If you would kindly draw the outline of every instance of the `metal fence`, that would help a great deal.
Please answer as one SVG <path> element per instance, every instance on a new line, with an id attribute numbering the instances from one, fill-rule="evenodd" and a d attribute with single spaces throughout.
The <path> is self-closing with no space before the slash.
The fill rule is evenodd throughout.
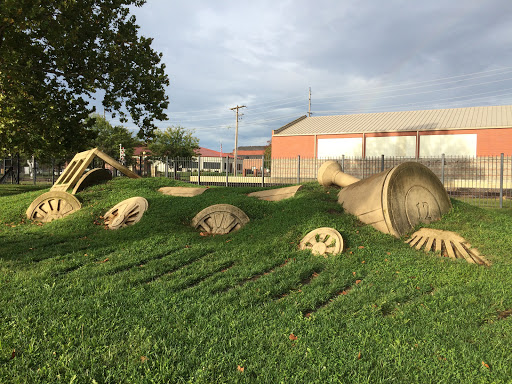
<path id="1" fill-rule="evenodd" d="M 0 183 L 19 184 L 54 184 L 57 180 L 65 168 L 67 164 L 66 160 L 54 159 L 48 159 L 44 160 L 31 157 L 16 156 L 0 159 Z M 106 167 L 115 171 L 113 168 L 100 159 L 94 159 L 90 166 L 90 169 L 98 167 Z M 145 175 L 142 171 L 138 173 Z"/>
<path id="2" fill-rule="evenodd" d="M 424 158 L 388 157 L 383 156 L 362 158 L 358 157 L 344 157 L 329 159 L 303 158 L 268 158 L 238 159 L 235 173 L 234 159 L 229 157 L 204 159 L 200 157 L 191 159 L 161 159 L 154 161 L 151 174 L 201 185 L 246 186 L 272 186 L 301 183 L 316 180 L 318 171 L 322 163 L 327 160 L 335 160 L 339 162 L 344 172 L 361 179 L 366 178 L 408 161 L 418 162 L 428 167 L 438 176 L 450 196 L 483 207 L 512 207 L 512 157 L 503 155 L 495 157 L 478 157 L 444 156 Z"/>
<path id="3" fill-rule="evenodd" d="M 316 180 L 318 170 L 322 163 L 329 159 L 303 158 L 279 158 L 267 159 L 263 157 L 238 159 L 236 165 L 233 157 L 166 158 L 140 158 L 131 169 L 143 177 L 164 177 L 200 185 L 233 186 L 259 186 L 263 187 L 302 183 Z M 484 207 L 512 207 L 512 157 L 503 155 L 495 157 L 483 157 L 441 156 L 433 158 L 377 157 L 343 157 L 332 159 L 339 162 L 344 173 L 363 179 L 407 161 L 419 162 L 431 169 L 440 179 L 450 196 Z M 34 159 L 19 160 L 14 158 L 3 160 L 3 166 L 0 170 L 0 181 L 7 182 L 54 183 L 64 168 L 62 163 L 55 160 L 39 162 Z M 96 161 L 89 168 L 105 166 L 100 162 Z"/>
<path id="4" fill-rule="evenodd" d="M 33 157 L 25 157 L 17 155 L 12 157 L 4 158 L 1 161 L 0 176 L 0 183 L 23 184 L 52 184 L 57 180 L 58 176 L 64 168 L 65 163 L 62 161 L 54 160 L 38 161 Z"/>

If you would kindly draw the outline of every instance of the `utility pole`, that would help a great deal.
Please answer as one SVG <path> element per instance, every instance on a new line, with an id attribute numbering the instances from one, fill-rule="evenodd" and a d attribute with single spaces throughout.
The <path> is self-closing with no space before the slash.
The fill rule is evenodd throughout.
<path id="1" fill-rule="evenodd" d="M 312 113 L 311 110 L 311 87 L 309 87 L 309 104 L 308 115 L 310 118 Z"/>
<path id="2" fill-rule="evenodd" d="M 238 130 L 239 112 L 239 108 L 243 108 L 247 107 L 244 105 L 240 106 L 236 105 L 238 106 L 231 108 L 231 110 L 236 110 L 236 119 L 235 138 L 234 158 L 234 168 L 235 166 L 234 172 L 235 177 L 237 174 L 237 162 L 238 142 Z"/>

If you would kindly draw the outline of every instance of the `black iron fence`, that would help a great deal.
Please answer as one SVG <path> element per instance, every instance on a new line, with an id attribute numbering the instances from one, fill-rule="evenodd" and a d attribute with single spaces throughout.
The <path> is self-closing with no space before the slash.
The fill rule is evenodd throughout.
<path id="1" fill-rule="evenodd" d="M 26 157 L 18 155 L 13 156 L 0 159 L 0 183 L 21 184 L 54 184 L 64 170 L 68 162 L 60 159 L 38 159 L 34 157 Z M 97 157 L 91 163 L 90 168 L 107 168 L 114 172 L 116 170 Z M 142 175 L 148 175 L 148 172 L 138 172 Z"/>
<path id="2" fill-rule="evenodd" d="M 383 156 L 362 158 L 358 157 L 342 157 L 333 159 L 297 158 L 266 158 L 238 159 L 236 166 L 233 158 L 228 157 L 220 158 L 164 159 L 153 160 L 151 175 L 167 177 L 200 185 L 253 186 L 270 186 L 294 184 L 316 180 L 318 171 L 322 163 L 327 160 L 335 160 L 339 162 L 343 171 L 355 177 L 363 179 L 408 161 L 419 162 L 431 169 L 440 179 L 450 196 L 481 206 L 490 207 L 512 207 L 512 156 L 487 157 L 444 156 L 424 158 L 388 157 Z"/>
<path id="3" fill-rule="evenodd" d="M 262 187 L 302 183 L 316 180 L 318 170 L 322 163 L 329 159 L 303 158 L 281 158 L 265 159 L 264 157 L 239 159 L 235 162 L 232 156 L 220 157 L 174 158 L 140 158 L 131 169 L 143 177 L 164 177 L 200 185 L 231 186 L 258 186 Z M 332 159 L 339 162 L 344 172 L 358 178 L 363 179 L 407 161 L 420 162 L 432 170 L 442 182 L 450 196 L 484 207 L 512 207 L 512 157 L 503 155 L 494 157 L 480 157 L 444 156 L 425 158 L 385 157 L 343 157 Z M 15 158 L 4 159 L 0 173 L 0 182 L 17 183 L 54 183 L 64 168 L 64 164 L 58 160 L 42 161 L 35 159 L 19 159 Z M 105 167 L 100 160 L 89 167 Z"/>
<path id="4" fill-rule="evenodd" d="M 65 167 L 65 162 L 53 159 L 47 160 L 37 160 L 33 157 L 25 157 L 18 155 L 16 155 L 11 157 L 3 158 L 0 164 L 0 183 L 25 184 L 32 183 L 34 184 L 39 183 L 52 184 L 57 180 L 58 176 Z"/>

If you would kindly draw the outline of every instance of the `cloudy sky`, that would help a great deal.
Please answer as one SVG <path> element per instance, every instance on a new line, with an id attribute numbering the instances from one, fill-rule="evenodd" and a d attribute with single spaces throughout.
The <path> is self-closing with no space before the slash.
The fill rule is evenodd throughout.
<path id="1" fill-rule="evenodd" d="M 245 104 L 239 124 L 239 146 L 264 145 L 270 140 L 272 131 L 308 112 L 309 89 L 311 87 L 313 116 L 360 113 L 512 104 L 512 0 L 431 0 L 427 1 L 373 0 L 256 0 L 227 1 L 191 0 L 184 1 L 148 0 L 144 6 L 133 10 L 143 35 L 154 38 L 153 47 L 162 53 L 171 83 L 168 89 L 170 104 L 168 111 L 169 121 L 157 122 L 159 127 L 179 125 L 193 130 L 202 147 L 218 150 L 222 142 L 224 152 L 234 150 L 235 114 L 230 108 Z"/>

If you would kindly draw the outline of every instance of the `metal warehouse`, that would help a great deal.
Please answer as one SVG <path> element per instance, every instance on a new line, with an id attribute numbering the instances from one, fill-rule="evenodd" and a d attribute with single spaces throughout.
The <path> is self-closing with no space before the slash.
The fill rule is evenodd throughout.
<path id="1" fill-rule="evenodd" d="M 437 157 L 444 153 L 448 156 L 495 156 L 501 153 L 508 155 L 512 154 L 512 105 L 412 111 L 389 112 L 307 117 L 303 116 L 272 132 L 272 158 L 290 158 L 300 156 L 304 158 L 332 158 L 344 156 L 367 157 L 384 155 L 406 157 Z"/>

